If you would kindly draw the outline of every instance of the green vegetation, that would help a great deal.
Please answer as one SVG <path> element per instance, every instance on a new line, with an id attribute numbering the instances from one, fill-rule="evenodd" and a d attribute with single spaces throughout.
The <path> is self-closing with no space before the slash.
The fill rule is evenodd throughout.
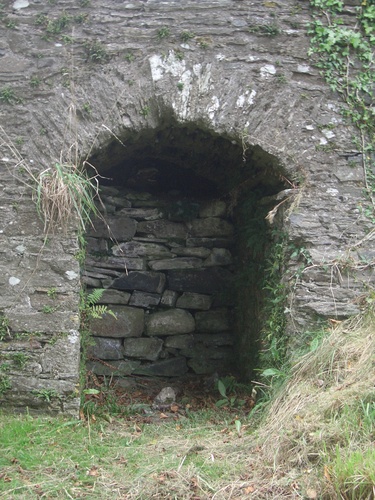
<path id="1" fill-rule="evenodd" d="M 10 369 L 10 367 L 9 363 L 4 362 L 0 362 L 0 397 L 7 391 L 12 388 L 11 383 L 11 382 L 7 373 Z"/>
<path id="2" fill-rule="evenodd" d="M 0 89 L 0 101 L 1 103 L 12 104 L 17 104 L 21 103 L 21 99 L 17 97 L 14 91 L 10 86 L 7 86 Z"/>
<path id="3" fill-rule="evenodd" d="M 52 306 L 48 305 L 44 305 L 42 309 L 42 312 L 46 314 L 50 314 L 56 311 L 56 308 Z"/>
<path id="4" fill-rule="evenodd" d="M 52 287 L 47 290 L 47 296 L 52 299 L 55 299 L 56 297 L 57 291 L 56 287 Z"/>
<path id="5" fill-rule="evenodd" d="M 375 47 L 375 5 L 370 1 L 364 0 L 359 6 L 355 7 L 356 17 L 355 22 L 350 26 L 344 25 L 340 16 L 344 8 L 344 2 L 340 0 L 310 0 L 314 19 L 310 26 L 311 46 L 310 54 L 317 54 L 319 58 L 316 63 L 331 89 L 339 94 L 345 104 L 342 109 L 342 114 L 347 118 L 358 128 L 359 136 L 354 139 L 355 146 L 363 152 L 363 168 L 368 202 L 363 205 L 363 211 L 371 220 L 375 221 L 375 177 L 373 172 L 375 145 L 375 93 L 373 83 L 375 79 L 374 53 Z"/>
<path id="6" fill-rule="evenodd" d="M 92 40 L 94 41 L 89 41 L 85 42 L 84 47 L 87 55 L 87 59 L 92 62 L 97 63 L 103 63 L 109 61 L 109 54 L 108 54 L 105 46 L 101 42 L 97 40 Z"/>
<path id="7" fill-rule="evenodd" d="M 193 32 L 186 30 L 187 31 L 183 31 L 180 36 L 181 40 L 185 43 L 187 43 L 187 42 L 195 37 L 195 34 Z"/>
<path id="8" fill-rule="evenodd" d="M 183 82 L 178 82 L 177 85 L 178 90 L 181 91 L 183 90 L 184 86 Z"/>
<path id="9" fill-rule="evenodd" d="M 159 40 L 161 40 L 165 38 L 169 38 L 171 34 L 171 32 L 169 28 L 164 26 L 165 27 L 160 28 L 157 32 L 157 36 Z"/>
<path id="10" fill-rule="evenodd" d="M 147 105 L 142 108 L 141 107 L 140 113 L 143 117 L 147 117 L 149 114 L 151 110 L 149 106 Z"/>
<path id="11" fill-rule="evenodd" d="M 275 24 L 256 24 L 258 25 L 254 25 L 249 28 L 249 32 L 267 36 L 272 37 L 274 37 L 280 34 L 281 32 L 280 28 Z"/>
<path id="12" fill-rule="evenodd" d="M 10 336 L 9 323 L 8 317 L 7 319 L 6 316 L 0 313 L 0 341 L 2 341 L 6 339 L 6 338 Z"/>
<path id="13" fill-rule="evenodd" d="M 40 390 L 35 390 L 31 391 L 33 395 L 34 395 L 38 398 L 50 404 L 53 399 L 60 399 L 61 397 L 59 393 L 54 389 L 38 389 Z"/>
<path id="14" fill-rule="evenodd" d="M 92 217 L 99 214 L 94 199 L 98 194 L 98 188 L 96 181 L 98 175 L 95 171 L 91 177 L 86 169 L 77 166 L 73 164 L 63 163 L 55 163 L 54 167 L 49 167 L 42 171 L 36 176 L 28 169 L 29 174 L 35 184 L 35 200 L 38 212 L 44 223 L 44 230 L 46 234 L 52 233 L 58 228 L 66 231 L 70 224 L 74 221 L 78 221 L 82 230 L 85 230 L 86 224 L 90 223 Z"/>

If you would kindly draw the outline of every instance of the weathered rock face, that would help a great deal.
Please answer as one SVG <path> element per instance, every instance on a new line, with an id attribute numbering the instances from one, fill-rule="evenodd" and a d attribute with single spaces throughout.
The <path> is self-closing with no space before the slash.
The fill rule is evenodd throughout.
<path id="1" fill-rule="evenodd" d="M 92 0 L 88 4 L 62 0 L 51 6 L 41 2 L 8 3 L 2 11 L 8 21 L 0 25 L 0 136 L 0 404 L 16 410 L 77 412 L 79 401 L 79 293 L 80 285 L 79 252 L 76 222 L 66 234 L 57 229 L 46 238 L 32 199 L 33 177 L 59 160 L 69 164 L 89 158 L 92 165 L 116 188 L 105 196 L 106 215 L 121 242 L 112 253 L 107 238 L 87 237 L 100 257 L 100 267 L 94 255 L 86 263 L 87 285 L 111 287 L 105 295 L 111 306 L 142 311 L 158 307 L 184 309 L 195 317 L 227 306 L 234 297 L 211 298 L 216 289 L 226 283 L 231 250 L 228 239 L 246 237 L 246 231 L 232 233 L 226 223 L 200 220 L 222 218 L 223 200 L 235 211 L 238 200 L 258 192 L 258 200 L 271 196 L 270 210 L 278 205 L 277 191 L 292 188 L 289 200 L 278 208 L 275 225 L 287 234 L 291 250 L 284 281 L 291 285 L 287 310 L 289 335 L 314 327 L 317 318 L 342 318 L 358 312 L 363 284 L 372 280 L 373 250 L 368 234 L 369 223 L 361 211 L 363 180 L 360 153 L 353 148 L 352 137 L 357 132 L 343 122 L 338 97 L 330 92 L 307 55 L 306 25 L 310 19 L 309 2 L 258 2 L 227 0 L 197 2 Z M 198 374 L 205 363 L 205 340 L 190 344 L 187 339 L 196 332 L 162 337 L 142 335 L 139 317 L 123 318 L 128 332 L 138 332 L 133 336 L 96 336 L 97 346 L 106 339 L 106 352 L 120 345 L 124 352 L 140 353 L 133 340 L 164 341 L 163 348 L 179 350 L 168 359 L 127 360 L 110 358 L 122 375 L 138 369 L 144 375 L 181 374 L 192 368 Z M 242 312 L 244 327 L 238 340 L 240 359 L 245 367 L 261 313 L 254 289 L 243 284 L 235 309 Z M 161 191 L 175 197 L 168 218 L 162 219 L 152 197 Z M 209 302 L 187 294 L 210 296 L 210 309 L 194 309 L 193 304 Z M 197 206 L 195 199 L 217 199 L 217 205 Z M 118 194 L 118 186 L 134 189 L 131 199 Z M 343 23 L 352 23 L 351 6 L 344 7 Z M 218 339 L 216 330 L 198 334 Z M 109 368 L 93 361 L 104 372 Z"/>

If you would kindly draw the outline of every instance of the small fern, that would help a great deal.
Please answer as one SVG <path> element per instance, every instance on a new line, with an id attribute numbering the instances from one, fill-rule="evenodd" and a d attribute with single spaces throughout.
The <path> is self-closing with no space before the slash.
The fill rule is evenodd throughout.
<path id="1" fill-rule="evenodd" d="M 93 305 L 89 307 L 89 314 L 91 318 L 98 319 L 102 319 L 102 317 L 106 314 L 108 314 L 117 319 L 116 314 L 105 305 Z"/>
<path id="2" fill-rule="evenodd" d="M 90 293 L 86 296 L 85 302 L 85 306 L 87 307 L 91 307 L 95 305 L 99 302 L 102 297 L 103 293 L 104 293 L 105 289 L 101 289 L 97 288 L 99 289 L 95 289 Z"/>
<path id="3" fill-rule="evenodd" d="M 112 310 L 108 309 L 107 305 L 99 305 L 97 304 L 101 299 L 105 289 L 95 289 L 85 297 L 83 310 L 89 318 L 96 319 L 101 319 L 106 313 L 117 319 L 116 315 Z"/>

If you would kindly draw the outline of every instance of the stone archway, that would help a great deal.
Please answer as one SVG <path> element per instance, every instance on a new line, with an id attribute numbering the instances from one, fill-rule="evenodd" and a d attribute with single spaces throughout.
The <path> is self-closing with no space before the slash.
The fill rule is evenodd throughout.
<path id="1" fill-rule="evenodd" d="M 270 244 L 270 235 L 263 217 L 275 204 L 271 196 L 286 188 L 278 159 L 255 146 L 245 151 L 241 141 L 218 135 L 193 123 L 180 125 L 170 120 L 158 128 L 126 133 L 120 141 L 114 141 L 89 160 L 102 174 L 102 197 L 105 222 L 99 220 L 87 234 L 87 256 L 83 280 L 88 288 L 105 288 L 101 300 L 118 318 L 109 315 L 92 323 L 94 345 L 90 348 L 88 367 L 95 374 L 122 377 L 129 375 L 142 375 L 154 377 L 178 377 L 190 373 L 199 375 L 235 373 L 246 377 L 253 371 L 260 325 L 259 297 L 262 293 L 259 275 L 254 279 L 249 278 L 248 266 L 260 259 L 249 240 L 249 232 L 259 231 L 257 238 L 261 245 Z M 264 208 L 260 211 L 255 208 L 260 199 Z"/>

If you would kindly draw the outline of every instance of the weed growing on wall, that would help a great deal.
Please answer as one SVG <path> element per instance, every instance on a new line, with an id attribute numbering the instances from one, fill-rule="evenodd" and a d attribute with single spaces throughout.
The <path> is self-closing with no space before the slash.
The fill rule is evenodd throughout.
<path id="1" fill-rule="evenodd" d="M 363 207 L 364 212 L 373 222 L 375 218 L 375 177 L 373 171 L 375 163 L 375 90 L 374 86 L 375 76 L 375 4 L 370 0 L 363 0 L 355 9 L 355 21 L 350 26 L 344 25 L 341 15 L 345 6 L 345 2 L 338 0 L 309 0 L 313 10 L 314 21 L 310 25 L 311 46 L 310 54 L 316 54 L 320 57 L 316 63 L 325 79 L 333 91 L 339 93 L 345 105 L 342 110 L 343 115 L 350 120 L 357 128 L 359 132 L 359 138 L 354 141 L 362 153 L 363 161 L 363 167 L 368 204 Z"/>

